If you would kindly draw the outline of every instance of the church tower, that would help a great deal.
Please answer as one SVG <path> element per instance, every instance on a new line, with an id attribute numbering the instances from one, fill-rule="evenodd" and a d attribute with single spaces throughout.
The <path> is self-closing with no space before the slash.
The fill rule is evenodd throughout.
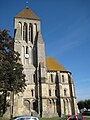
<path id="1" fill-rule="evenodd" d="M 40 26 L 40 21 L 38 17 L 28 8 L 23 9 L 20 13 L 15 16 L 15 39 L 14 50 L 18 52 L 20 54 L 21 62 L 22 63 L 24 67 L 24 71 L 26 75 L 27 84 L 28 83 L 33 83 L 34 79 L 33 81 L 33 76 L 35 71 L 35 67 L 41 62 L 45 63 L 44 43 L 41 37 Z M 38 64 L 37 62 L 38 59 Z M 41 53 L 42 51 L 42 55 Z M 37 45 L 39 46 L 36 46 Z"/>
<path id="2" fill-rule="evenodd" d="M 26 79 L 28 84 L 31 83 L 33 83 L 34 80 L 33 79 L 34 77 L 33 76 L 35 71 L 35 67 L 39 66 L 39 63 L 42 62 L 43 62 L 45 66 L 45 52 L 44 43 L 41 36 L 40 27 L 40 21 L 38 17 L 28 8 L 23 9 L 20 13 L 15 16 L 15 39 L 14 50 L 18 52 L 20 54 L 21 62 L 22 63 L 24 67 L 24 71 L 26 75 Z"/>
<path id="3" fill-rule="evenodd" d="M 46 69 L 45 52 L 45 46 L 42 37 L 40 27 L 40 20 L 28 7 L 24 9 L 19 13 L 15 16 L 14 21 L 14 29 L 15 27 L 14 38 L 15 42 L 14 43 L 14 50 L 20 54 L 20 58 L 22 65 L 23 63 L 24 72 L 26 76 L 26 81 L 27 87 L 23 95 L 21 95 L 23 100 L 21 106 L 19 107 L 23 108 L 24 107 L 22 105 L 24 100 L 25 103 L 27 108 L 29 105 L 29 109 L 26 114 L 28 113 L 31 114 L 36 111 L 38 114 L 39 112 L 39 107 L 40 105 L 38 101 L 39 101 L 40 94 L 39 94 L 41 90 L 39 88 L 39 83 L 42 77 L 45 81 L 46 79 Z M 24 110 L 20 111 L 23 112 L 23 111 Z M 18 112 L 20 112 L 19 110 Z M 20 101 L 20 98 L 19 99 Z"/>

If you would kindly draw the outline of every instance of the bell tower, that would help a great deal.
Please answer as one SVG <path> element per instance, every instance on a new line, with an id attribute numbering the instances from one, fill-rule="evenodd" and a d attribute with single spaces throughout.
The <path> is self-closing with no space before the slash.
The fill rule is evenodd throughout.
<path id="1" fill-rule="evenodd" d="M 19 13 L 15 16 L 14 21 L 15 35 L 14 40 L 15 38 L 14 49 L 14 50 L 18 52 L 20 55 L 21 63 L 22 63 L 24 68 L 24 72 L 26 76 L 27 83 L 33 83 L 34 79 L 33 81 L 33 77 L 35 70 L 35 66 L 34 64 L 36 59 L 38 59 L 34 57 L 37 57 L 34 52 L 34 47 L 36 43 L 37 32 L 40 31 L 40 21 L 38 17 L 37 17 L 28 7 L 24 9 Z"/>
<path id="2" fill-rule="evenodd" d="M 30 111 L 32 110 L 36 112 L 38 114 L 42 114 L 42 111 L 40 111 L 42 107 L 42 96 L 43 90 L 44 92 L 43 86 L 45 86 L 46 80 L 46 66 L 45 51 L 45 47 L 44 42 L 42 38 L 40 26 L 40 19 L 27 7 L 24 9 L 19 13 L 15 16 L 14 21 L 14 27 L 15 31 L 14 38 L 15 42 L 14 43 L 14 50 L 20 54 L 21 63 L 23 64 L 24 72 L 24 73 L 26 76 L 26 81 L 27 87 L 22 97 L 23 101 L 24 100 L 28 98 L 31 106 L 33 107 L 31 107 L 29 106 L 30 109 L 28 113 L 32 112 Z M 21 107 L 22 108 L 23 106 L 23 102 Z M 33 103 L 31 102 L 32 100 L 33 102 Z"/>

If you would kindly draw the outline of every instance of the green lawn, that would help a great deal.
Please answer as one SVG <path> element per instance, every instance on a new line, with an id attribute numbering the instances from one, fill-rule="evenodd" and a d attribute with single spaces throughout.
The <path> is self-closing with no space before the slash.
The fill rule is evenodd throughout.
<path id="1" fill-rule="evenodd" d="M 85 117 L 85 120 L 90 120 L 90 116 L 89 118 L 87 117 Z"/>
<path id="2" fill-rule="evenodd" d="M 1 118 L 0 116 L 0 120 L 10 120 L 6 118 Z"/>
<path id="3" fill-rule="evenodd" d="M 59 120 L 59 118 L 58 117 L 55 117 L 51 118 L 40 118 L 40 120 Z"/>

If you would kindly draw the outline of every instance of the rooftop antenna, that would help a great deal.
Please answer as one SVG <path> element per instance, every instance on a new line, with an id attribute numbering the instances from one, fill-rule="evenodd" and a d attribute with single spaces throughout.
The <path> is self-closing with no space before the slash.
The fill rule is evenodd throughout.
<path id="1" fill-rule="evenodd" d="M 29 4 L 28 0 L 26 2 L 26 8 L 28 8 L 28 2 Z"/>

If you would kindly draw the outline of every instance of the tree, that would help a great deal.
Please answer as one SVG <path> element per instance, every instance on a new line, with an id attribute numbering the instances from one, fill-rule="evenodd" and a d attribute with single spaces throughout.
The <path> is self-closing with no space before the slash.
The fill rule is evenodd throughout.
<path id="1" fill-rule="evenodd" d="M 26 84 L 25 83 L 25 76 L 23 72 L 23 67 L 21 63 L 20 64 L 20 60 L 18 52 L 15 52 L 13 48 L 14 48 L 14 44 L 13 46 L 14 41 L 10 35 L 9 36 L 9 31 L 7 30 L 0 30 L 0 91 L 2 91 L 5 97 L 4 100 L 3 115 L 5 112 L 6 104 L 6 100 L 7 92 L 10 91 L 11 91 L 11 96 L 13 92 L 14 93 L 23 92 L 25 88 Z M 11 97 L 12 99 L 12 96 Z"/>
<path id="2" fill-rule="evenodd" d="M 82 101 L 80 101 L 78 103 L 78 107 L 81 112 L 81 109 L 86 108 L 87 110 L 90 109 L 90 99 Z"/>
<path id="3" fill-rule="evenodd" d="M 87 110 L 90 109 L 90 99 L 84 101 L 84 105 Z"/>
<path id="4" fill-rule="evenodd" d="M 85 108 L 84 107 L 84 101 L 79 101 L 78 103 L 78 107 L 81 113 L 81 109 Z"/>

